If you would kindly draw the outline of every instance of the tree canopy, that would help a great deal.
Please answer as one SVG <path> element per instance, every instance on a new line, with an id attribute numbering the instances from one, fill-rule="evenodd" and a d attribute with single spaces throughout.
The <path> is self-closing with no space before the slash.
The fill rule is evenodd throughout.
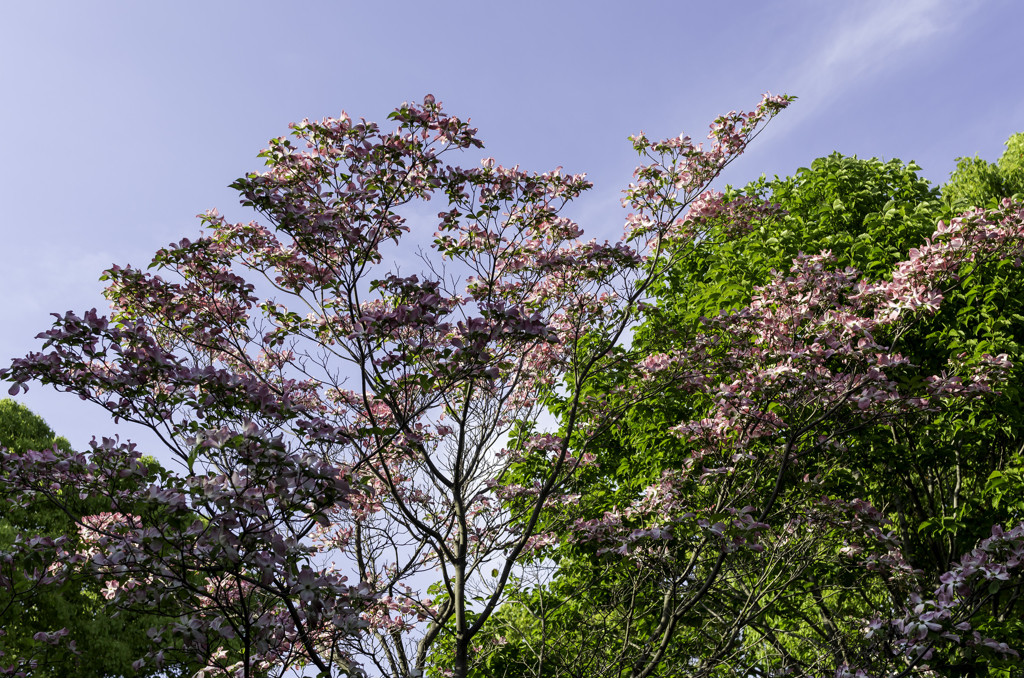
<path id="1" fill-rule="evenodd" d="M 843 456 L 808 460 L 791 474 L 814 487 L 789 509 L 794 520 L 815 501 L 870 501 L 896 536 L 910 576 L 901 592 L 888 580 L 850 571 L 848 561 L 828 559 L 850 547 L 848 537 L 814 561 L 785 564 L 798 573 L 789 580 L 773 606 L 762 603 L 738 641 L 747 671 L 764 676 L 783 670 L 812 675 L 822 651 L 834 653 L 842 635 L 853 636 L 880 609 L 902 604 L 939 586 L 948 570 L 991 533 L 992 524 L 1015 525 L 1024 517 L 1019 496 L 1024 414 L 1021 398 L 1024 274 L 1005 258 L 963 268 L 958 285 L 947 293 L 938 312 L 878 339 L 884 343 L 898 342 L 900 354 L 910 361 L 900 379 L 911 384 L 952 361 L 968 365 L 986 353 L 1006 354 L 1014 366 L 996 395 L 980 399 L 950 399 L 940 407 L 902 419 L 867 424 L 843 440 Z M 871 280 L 882 280 L 936 234 L 936 223 L 952 218 L 950 195 L 971 195 L 982 206 L 1006 198 L 1007 180 L 994 186 L 960 168 L 940 191 L 918 176 L 915 163 L 846 157 L 834 152 L 787 178 L 761 179 L 739 189 L 727 188 L 721 200 L 740 209 L 753 200 L 771 206 L 746 232 L 709 243 L 682 243 L 701 250 L 700 256 L 684 258 L 657 284 L 656 301 L 635 336 L 634 347 L 647 356 L 686 350 L 705 330 L 707 319 L 746 308 L 779 271 L 788 271 L 805 254 L 831 253 L 827 268 L 837 272 L 853 266 Z M 557 638 L 566 660 L 546 659 L 573 675 L 588 675 L 600 647 L 617 646 L 630 621 L 628 616 L 606 623 L 620 596 L 636 596 L 645 584 L 654 606 L 661 581 L 655 573 L 649 581 L 593 557 L 583 557 L 578 546 L 566 542 L 553 557 L 559 565 L 547 586 L 523 584 L 519 605 L 509 608 L 502 629 L 521 641 L 495 655 L 492 664 L 521 671 L 540 661 L 541 646 Z M 632 408 L 591 450 L 603 470 L 588 478 L 584 496 L 603 496 L 592 504 L 588 516 L 627 508 L 663 477 L 691 464 L 692 449 L 666 433 L 675 423 L 709 409 L 707 396 L 669 390 L 658 399 Z M 705 606 L 674 639 L 682 656 L 702 662 L 723 649 L 707 619 L 733 620 L 739 613 L 734 603 L 755 587 L 748 580 Z M 1019 590 L 994 602 L 990 613 L 982 612 L 975 627 L 1011 646 L 1021 647 Z M 970 650 L 933 657 L 928 664 L 943 675 L 971 675 L 1005 665 L 999 655 Z M 996 169 L 1011 177 L 1009 158 L 1023 137 L 1015 134 Z M 622 384 L 612 379 L 605 384 L 606 397 L 613 397 Z M 728 214 L 717 227 L 735 233 L 734 217 Z"/>
<path id="2" fill-rule="evenodd" d="M 13 448 L 1 453 L 0 496 L 5 512 L 43 505 L 71 521 L 61 534 L 28 528 L 6 547 L 1 583 L 12 606 L 87 580 L 101 586 L 99 605 L 156 619 L 131 667 L 156 673 L 189 661 L 205 676 L 251 677 L 313 671 L 323 678 L 371 671 L 388 676 L 858 676 L 961 675 L 1018 670 L 1024 542 L 1020 488 L 1021 258 L 1024 254 L 1024 202 L 1004 196 L 1015 177 L 1015 155 L 997 165 L 999 181 L 962 173 L 962 193 L 988 201 L 975 208 L 918 178 L 916 165 L 830 155 L 791 176 L 715 193 L 709 185 L 793 99 L 766 94 L 755 110 L 716 118 L 704 147 L 684 135 L 659 141 L 630 137 L 641 161 L 622 203 L 631 210 L 619 242 L 589 241 L 563 210 L 590 185 L 583 175 L 527 172 L 487 158 L 471 169 L 445 163 L 483 145 L 467 122 L 446 113 L 432 96 L 394 110 L 391 131 L 347 116 L 298 123 L 261 153 L 268 167 L 232 184 L 265 222 L 232 223 L 214 210 L 200 216 L 207 233 L 160 249 L 147 270 L 117 265 L 104 272 L 112 313 L 59 314 L 39 350 L 0 370 L 15 395 L 33 382 L 54 386 L 155 431 L 181 468 L 166 470 L 119 440 L 94 441 L 90 450 Z M 418 271 L 399 270 L 390 260 L 413 231 L 423 228 L 422 202 L 442 202 Z M 32 637 L 35 650 L 67 651 L 70 630 L 56 621 Z M 36 660 L 20 652 L 2 670 L 25 674 Z"/>

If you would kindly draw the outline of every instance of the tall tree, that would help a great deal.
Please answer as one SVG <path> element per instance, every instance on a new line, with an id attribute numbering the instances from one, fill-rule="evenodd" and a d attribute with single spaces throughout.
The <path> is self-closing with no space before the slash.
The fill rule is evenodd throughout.
<path id="1" fill-rule="evenodd" d="M 611 368 L 652 284 L 673 261 L 662 244 L 667 237 L 706 238 L 680 220 L 689 205 L 790 99 L 767 95 L 754 112 L 726 114 L 714 122 L 707 149 L 682 136 L 657 143 L 638 135 L 633 147 L 649 159 L 626 194 L 639 212 L 619 243 L 580 242 L 581 228 L 560 213 L 566 204 L 590 186 L 582 175 L 529 173 L 485 159 L 479 169 L 443 165 L 441 157 L 482 146 L 466 122 L 445 114 L 433 97 L 393 112 L 394 132 L 346 117 L 296 124 L 292 139 L 276 138 L 262 155 L 270 168 L 235 182 L 245 204 L 256 208 L 272 225 L 232 224 L 213 211 L 201 217 L 210 234 L 161 249 L 152 263 L 162 276 L 127 267 L 107 270 L 113 317 L 63 315 L 46 335 L 44 351 L 16 361 L 4 375 L 18 387 L 33 379 L 69 391 L 156 431 L 187 469 L 180 476 L 151 469 L 132 450 L 105 440 L 84 456 L 58 452 L 4 456 L 15 496 L 47 499 L 74 512 L 76 497 L 54 492 L 54 483 L 73 484 L 110 499 L 111 513 L 80 522 L 90 541 L 86 553 L 57 553 L 60 573 L 83 569 L 102 578 L 114 603 L 141 609 L 170 600 L 187 614 L 154 636 L 169 648 L 189 652 L 214 672 L 245 675 L 311 664 L 322 675 L 350 674 L 359 660 L 390 676 L 419 675 L 439 637 L 451 641 L 453 675 L 465 678 L 475 660 L 474 639 L 499 605 L 519 562 L 540 539 L 536 527 L 545 506 L 566 500 L 565 485 L 590 459 L 573 453 L 572 443 L 592 434 L 582 427 L 592 384 Z M 418 275 L 403 274 L 387 262 L 389 241 L 402 242 L 418 214 L 413 206 L 434 196 L 444 201 L 431 248 Z M 567 412 L 562 436 L 516 428 L 556 402 Z M 510 468 L 526 461 L 537 468 L 539 484 L 505 495 Z M 436 580 L 436 595 L 414 588 L 419 576 Z M 246 273 L 270 292 L 262 300 Z M 347 560 L 344 571 L 328 563 L 331 556 Z M 158 651 L 145 664 L 165 659 Z"/>

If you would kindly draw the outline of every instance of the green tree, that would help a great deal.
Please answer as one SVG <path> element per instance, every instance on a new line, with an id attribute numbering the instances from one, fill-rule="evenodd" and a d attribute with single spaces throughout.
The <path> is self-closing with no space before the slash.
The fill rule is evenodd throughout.
<path id="1" fill-rule="evenodd" d="M 157 675 L 153 670 L 137 673 L 131 668 L 132 661 L 149 650 L 150 642 L 146 634 L 148 628 L 166 622 L 127 612 L 115 615 L 101 604 L 100 584 L 92 581 L 72 580 L 58 587 L 42 590 L 29 601 L 0 600 L 0 625 L 6 633 L 0 640 L 8 659 L 27 656 L 44 649 L 34 676 L 71 676 L 105 678 L 116 676 Z M 21 404 L 4 398 L 0 403 L 0 447 L 16 452 L 50 449 L 55 446 L 66 452 L 72 449 L 67 439 L 55 435 L 43 419 Z M 9 548 L 18 534 L 75 537 L 76 531 L 73 520 L 50 503 L 41 502 L 9 510 L 0 518 L 0 552 Z M 69 650 L 67 642 L 54 649 L 32 640 L 34 634 L 67 627 L 69 633 L 64 641 L 73 641 L 75 651 Z M 166 675 L 185 675 L 185 666 L 172 666 Z M 109 509 L 92 500 L 94 512 L 98 513 Z"/>
<path id="2" fill-rule="evenodd" d="M 1020 443 L 1024 436 L 1024 406 L 1018 386 L 1024 374 L 1024 273 L 1005 260 L 963 270 L 963 280 L 937 314 L 920 321 L 899 341 L 916 368 L 907 372 L 908 381 L 933 373 L 952 358 L 969 364 L 985 353 L 1009 353 L 1015 368 L 997 397 L 957 403 L 942 410 L 884 426 L 866 427 L 850 443 L 842 465 L 820 465 L 808 458 L 798 473 L 814 480 L 815 491 L 836 499 L 866 498 L 883 511 L 898 532 L 908 561 L 918 572 L 915 583 L 923 593 L 934 589 L 943 573 L 987 535 L 993 523 L 1017 523 L 1023 517 L 1016 489 L 1021 487 Z M 666 353 L 691 343 L 703 318 L 746 306 L 774 270 L 787 271 L 797 253 L 833 252 L 837 268 L 853 267 L 881 280 L 967 198 L 949 196 L 1004 197 L 1021 165 L 1022 134 L 1013 136 L 1000 163 L 982 168 L 976 163 L 954 175 L 958 187 L 939 190 L 917 175 L 918 165 L 830 154 L 790 177 L 758 180 L 740 190 L 727 188 L 723 199 L 737 205 L 750 198 L 772 202 L 782 211 L 765 213 L 750 232 L 727 240 L 714 233 L 715 246 L 685 258 L 662 280 L 657 303 L 635 336 L 634 348 L 652 354 Z M 658 607 L 658 572 L 623 571 L 577 545 L 562 545 L 554 557 L 559 569 L 541 585 L 523 585 L 516 600 L 495 623 L 495 635 L 515 641 L 499 647 L 491 661 L 494 675 L 510 675 L 539 664 L 540 645 L 546 645 L 548 668 L 539 675 L 555 675 L 614 646 L 604 639 L 627 631 L 644 637 L 643 616 L 624 614 L 622 610 Z M 821 565 L 804 569 L 740 637 L 747 649 L 739 651 L 752 675 L 768 675 L 780 653 L 795 667 L 813 667 L 815 650 L 844 629 L 858 629 L 874 610 L 887 606 L 891 592 L 880 581 L 870 586 L 834 557 L 843 544 L 837 542 L 834 553 L 819 555 Z M 666 430 L 706 406 L 699 396 L 666 392 L 658 402 L 630 409 L 595 447 L 602 473 L 588 477 L 588 495 L 605 497 L 587 507 L 590 517 L 625 505 L 666 471 L 684 464 L 689 451 Z M 1019 593 L 994 601 L 990 613 L 975 627 L 1012 647 L 1024 647 Z M 727 602 L 719 609 L 703 609 L 676 633 L 677 652 L 699 666 L 712 644 L 703 629 L 709 618 L 728 614 Z M 930 665 L 944 676 L 978 675 L 1002 665 L 995 655 L 938 656 Z M 619 384 L 609 378 L 602 396 L 612 399 Z"/>
<path id="3" fill-rule="evenodd" d="M 963 403 L 957 408 L 882 429 L 864 432 L 848 450 L 848 467 L 823 474 L 834 496 L 867 498 L 887 513 L 898 528 L 909 563 L 920 571 L 923 589 L 936 586 L 940 575 L 987 534 L 992 524 L 1019 521 L 1022 516 L 1015 508 L 992 500 L 989 480 L 1019 465 L 1020 442 L 1024 436 L 1024 405 L 1018 385 L 1024 373 L 1024 272 L 1005 261 L 965 271 L 965 280 L 944 303 L 939 312 L 917 324 L 900 342 L 907 356 L 927 374 L 961 354 L 968 363 L 984 353 L 1007 353 L 1016 367 L 998 397 Z M 763 284 L 770 268 L 785 270 L 798 250 L 809 253 L 832 249 L 839 267 L 851 266 L 879 279 L 932 233 L 938 220 L 951 218 L 951 210 L 966 206 L 954 199 L 942 204 L 938 193 L 916 174 L 917 165 L 846 158 L 834 153 L 789 178 L 755 182 L 736 195 L 756 195 L 778 203 L 788 214 L 764 224 L 731 249 L 705 258 L 706 269 L 679 271 L 673 285 L 665 287 L 663 310 L 638 336 L 652 349 L 672 335 L 666 328 L 692 319 L 695 312 L 708 315 L 745 302 L 754 285 Z M 955 175 L 941 196 L 983 196 L 987 199 L 1012 196 L 1008 177 L 1014 176 L 1013 151 L 1019 159 L 1023 135 L 1016 135 L 1007 143 L 1008 152 L 987 175 L 977 163 Z M 980 629 L 1014 646 L 1021 646 L 1024 634 L 1016 601 L 1004 601 Z M 974 666 L 947 667 L 951 676 L 975 670 Z M 737 297 L 722 304 L 721 288 L 734 289 Z M 742 279 L 731 273 L 742 266 Z M 800 615 L 796 607 L 783 614 Z M 824 622 L 817 633 L 828 632 Z"/>
<path id="4" fill-rule="evenodd" d="M 752 232 L 714 247 L 704 247 L 699 256 L 688 258 L 664 278 L 659 289 L 659 303 L 638 335 L 643 346 L 653 349 L 666 342 L 679 344 L 684 327 L 692 331 L 700 317 L 748 305 L 755 286 L 764 284 L 772 270 L 785 271 L 799 252 L 814 253 L 831 249 L 839 267 L 852 266 L 876 279 L 883 276 L 914 247 L 932 233 L 940 213 L 939 192 L 916 174 L 920 167 L 895 160 L 884 162 L 874 159 L 866 160 L 834 154 L 814 160 L 810 168 L 800 168 L 794 176 L 768 181 L 764 176 L 740 190 L 726 188 L 725 200 L 748 198 L 766 199 L 781 208 L 784 212 L 761 219 Z"/>
<path id="5" fill-rule="evenodd" d="M 883 506 L 893 507 L 912 558 L 943 571 L 962 547 L 977 540 L 992 523 L 1017 517 L 995 512 L 983 499 L 987 477 L 1014 459 L 1024 427 L 1024 403 L 1016 385 L 1024 374 L 1024 273 L 1009 261 L 965 271 L 965 282 L 945 301 L 939 313 L 918 323 L 901 342 L 913 363 L 927 370 L 940 369 L 950 358 L 966 353 L 966 361 L 985 353 L 1007 353 L 1017 367 L 998 398 L 980 401 L 929 420 L 916 422 L 912 432 L 886 431 L 886 440 L 865 436 L 855 472 L 863 476 L 859 489 Z M 764 222 L 750 234 L 696 260 L 699 264 L 673 271 L 661 291 L 661 303 L 637 337 L 640 344 L 653 351 L 679 341 L 698 318 L 747 304 L 754 287 L 765 282 L 770 270 L 787 270 L 795 254 L 832 250 L 839 268 L 851 266 L 878 280 L 934 231 L 936 223 L 953 215 L 939 197 L 950 195 L 949 184 L 938 191 L 917 175 L 918 165 L 844 157 L 835 153 L 786 178 L 755 182 L 732 195 L 763 197 L 778 204 L 787 213 Z M 1018 133 L 1007 142 L 1008 150 L 999 163 L 1000 178 L 1020 171 L 1024 136 Z M 976 513 L 976 528 L 959 541 L 949 536 L 937 537 L 937 520 L 962 526 L 972 511 Z M 922 484 L 893 493 L 894 476 Z M 961 180 L 959 191 L 980 193 L 981 179 L 970 188 L 956 172 L 950 183 Z M 945 496 L 935 496 L 927 488 L 945 488 Z M 961 517 L 950 523 L 952 511 Z"/>
<path id="6" fill-rule="evenodd" d="M 1024 133 L 1018 133 L 1011 136 L 1005 144 L 1006 150 L 996 163 L 990 163 L 976 156 L 972 158 L 967 157 L 957 158 L 957 167 L 942 190 L 943 197 L 951 209 L 960 210 L 975 206 L 984 207 L 997 200 L 1024 193 Z"/>

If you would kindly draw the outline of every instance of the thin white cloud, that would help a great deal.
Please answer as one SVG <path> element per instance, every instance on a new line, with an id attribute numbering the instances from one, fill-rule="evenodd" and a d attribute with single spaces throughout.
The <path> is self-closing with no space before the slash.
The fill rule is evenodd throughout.
<path id="1" fill-rule="evenodd" d="M 952 31 L 978 5 L 962 0 L 882 0 L 878 2 L 851 2 L 835 19 L 832 29 L 824 32 L 803 61 L 792 74 L 790 90 L 801 96 L 800 117 L 811 114 L 813 110 L 827 105 L 860 82 L 884 70 L 906 62 L 906 54 L 910 49 L 922 50 L 926 44 L 933 43 Z"/>

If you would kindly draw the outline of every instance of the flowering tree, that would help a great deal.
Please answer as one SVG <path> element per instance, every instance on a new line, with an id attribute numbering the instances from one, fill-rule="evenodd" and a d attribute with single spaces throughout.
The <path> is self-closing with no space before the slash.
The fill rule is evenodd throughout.
<path id="1" fill-rule="evenodd" d="M 867 499 L 890 519 L 908 564 L 919 572 L 913 577 L 923 593 L 938 587 L 941 576 L 990 534 L 993 524 L 1016 525 L 1024 516 L 1011 500 L 1024 427 L 1019 388 L 1024 330 L 1020 312 L 1024 277 L 1012 258 L 985 255 L 963 263 L 937 311 L 918 318 L 892 346 L 914 365 L 905 367 L 901 380 L 921 379 L 945 369 L 947 361 L 967 362 L 987 353 L 1008 353 L 1014 366 L 995 390 L 981 398 L 956 399 L 863 429 L 849 439 L 840 464 L 822 475 L 814 490 L 822 495 Z M 673 288 L 659 291 L 659 313 L 638 336 L 648 350 L 663 351 L 673 344 L 685 343 L 686 328 L 698 315 L 749 305 L 753 288 L 770 280 L 769 269 L 787 270 L 797 253 L 832 249 L 838 267 L 855 266 L 865 281 L 883 280 L 910 251 L 935 234 L 937 220 L 949 220 L 937 190 L 915 174 L 915 164 L 832 156 L 818 159 L 792 177 L 749 184 L 741 193 L 775 200 L 787 211 L 704 258 L 705 270 L 683 263 L 692 273 L 676 271 L 669 275 Z M 1018 649 L 1024 646 L 1011 596 L 1003 595 L 999 607 L 987 606 L 974 615 L 973 627 Z M 971 651 L 936 655 L 928 664 L 951 674 L 1001 663 L 997 655 Z M 800 615 L 816 619 L 821 613 L 814 602 L 778 617 L 776 623 L 790 623 Z M 850 614 L 853 619 L 865 618 L 865 611 L 831 602 L 831 616 Z M 801 623 L 801 634 L 820 639 L 826 625 Z M 850 601 L 842 592 L 853 585 L 846 580 L 835 599 Z M 824 568 L 824 572 L 838 573 L 842 568 Z"/>
<path id="2" fill-rule="evenodd" d="M 580 242 L 581 228 L 560 214 L 566 204 L 590 186 L 583 175 L 533 174 L 486 159 L 474 170 L 442 164 L 442 156 L 482 146 L 467 122 L 445 114 L 433 97 L 393 112 L 394 132 L 345 116 L 293 125 L 293 139 L 276 138 L 262 155 L 270 168 L 232 185 L 271 225 L 230 223 L 214 211 L 201 216 L 210 234 L 163 248 L 151 264 L 170 278 L 129 267 L 107 270 L 112 316 L 65 314 L 44 335 L 44 351 L 16 361 L 3 374 L 18 390 L 34 379 L 101 405 L 115 417 L 150 427 L 184 465 L 182 474 L 153 470 L 131 446 L 105 439 L 86 455 L 49 450 L 4 454 L 4 495 L 9 502 L 44 498 L 76 515 L 74 503 L 95 495 L 109 499 L 110 511 L 79 520 L 85 551 L 54 544 L 15 545 L 45 550 L 47 578 L 100 577 L 111 605 L 176 615 L 151 633 L 158 647 L 139 663 L 159 665 L 172 652 L 202 660 L 207 675 L 258 675 L 311 665 L 323 676 L 353 673 L 362 664 L 392 676 L 422 675 L 436 646 L 451 647 L 451 664 L 438 668 L 463 678 L 475 663 L 474 640 L 501 605 L 521 562 L 553 539 L 546 507 L 573 505 L 572 479 L 593 463 L 585 442 L 602 430 L 587 392 L 616 366 L 638 360 L 624 345 L 653 281 L 689 250 L 665 248 L 669 241 L 711 242 L 703 220 L 684 217 L 688 207 L 791 98 L 766 95 L 754 112 L 729 114 L 714 121 L 707 150 L 684 136 L 656 143 L 634 136 L 634 148 L 647 159 L 625 196 L 634 209 L 619 243 Z M 420 229 L 413 207 L 434 196 L 446 201 L 421 271 L 409 276 L 388 263 L 389 252 Z M 540 431 L 538 416 L 554 406 L 563 414 L 558 434 Z M 662 385 L 656 380 L 629 393 L 632 403 L 649 397 Z M 531 470 L 529 485 L 513 482 L 525 465 Z"/>

